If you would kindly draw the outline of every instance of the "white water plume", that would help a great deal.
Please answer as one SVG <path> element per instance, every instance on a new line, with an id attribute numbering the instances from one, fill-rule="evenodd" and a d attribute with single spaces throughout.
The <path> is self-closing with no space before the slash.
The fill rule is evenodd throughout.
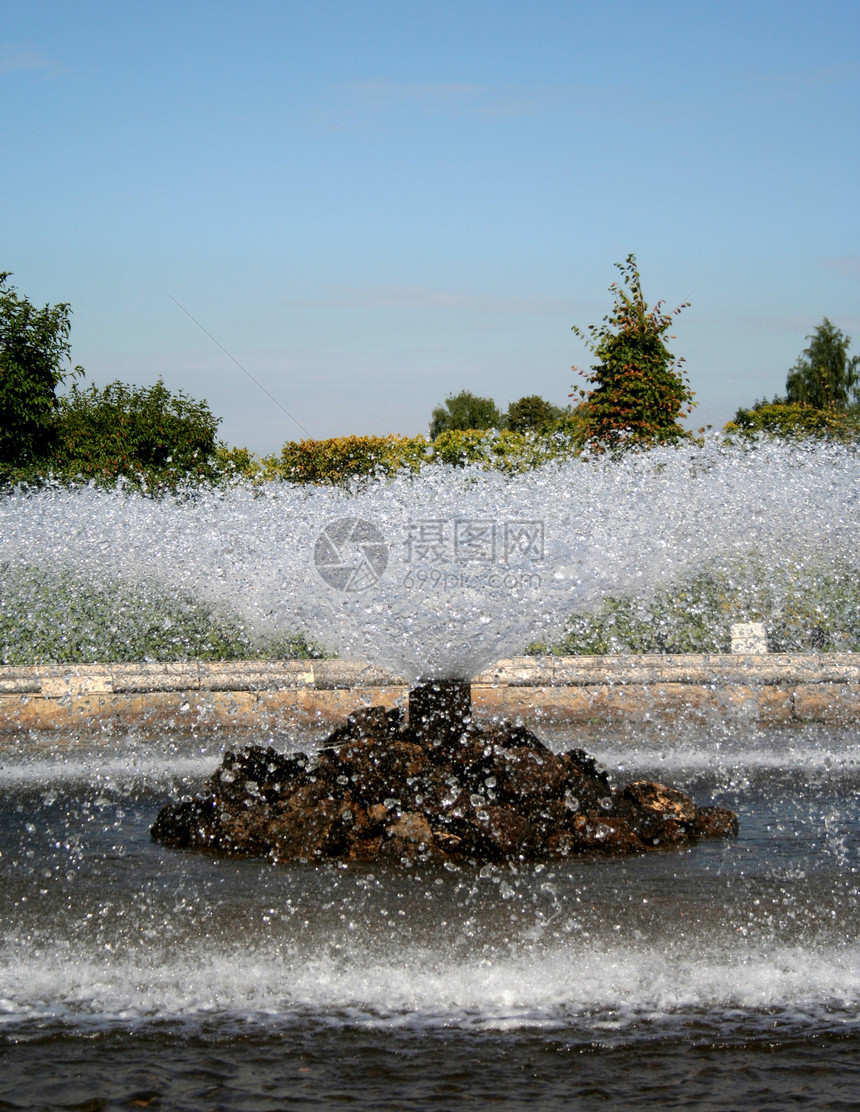
<path id="1" fill-rule="evenodd" d="M 0 500 L 0 564 L 72 571 L 100 588 L 111 583 L 155 584 L 159 590 L 190 591 L 208 604 L 237 615 L 260 634 L 302 632 L 327 648 L 408 676 L 471 676 L 498 658 L 521 653 L 531 641 L 558 638 L 570 613 L 596 607 L 609 592 L 632 591 L 639 595 L 699 568 L 755 563 L 757 575 L 801 579 L 813 564 L 859 567 L 860 456 L 839 446 L 793 447 L 772 442 L 747 450 L 714 439 L 702 448 L 663 449 L 615 461 L 578 459 L 514 477 L 472 469 L 428 467 L 417 476 L 372 482 L 353 490 L 299 487 L 285 483 L 202 492 L 187 498 L 154 500 L 123 492 L 48 490 L 13 495 Z"/>

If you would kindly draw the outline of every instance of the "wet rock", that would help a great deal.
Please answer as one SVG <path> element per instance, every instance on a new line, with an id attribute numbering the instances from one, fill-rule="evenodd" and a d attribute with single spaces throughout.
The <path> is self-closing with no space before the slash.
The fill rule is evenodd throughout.
<path id="1" fill-rule="evenodd" d="M 386 827 L 386 836 L 399 838 L 408 842 L 428 845 L 433 842 L 433 832 L 427 819 L 421 812 L 409 812 L 402 814 Z"/>
<path id="2" fill-rule="evenodd" d="M 468 821 L 480 834 L 485 856 L 511 860 L 532 858 L 537 845 L 537 837 L 533 826 L 525 816 L 508 807 L 491 805 L 474 810 Z"/>
<path id="3" fill-rule="evenodd" d="M 489 764 L 489 771 L 495 779 L 495 789 L 501 798 L 510 802 L 542 800 L 560 797 L 564 794 L 567 781 L 567 769 L 565 763 L 548 750 L 538 750 L 520 745 L 507 749 L 495 745 Z"/>
<path id="4" fill-rule="evenodd" d="M 672 820 L 684 824 L 690 824 L 695 821 L 697 808 L 691 798 L 681 791 L 656 782 L 648 781 L 638 781 L 627 784 L 622 793 L 623 798 L 631 801 L 639 808 L 647 812 L 652 812 L 665 820 Z"/>
<path id="5" fill-rule="evenodd" d="M 737 835 L 739 828 L 737 815 L 729 809 L 721 806 L 705 806 L 697 809 L 696 822 L 699 832 L 703 837 L 721 838 Z"/>
<path id="6" fill-rule="evenodd" d="M 646 847 L 622 817 L 587 814 L 575 816 L 568 828 L 556 831 L 548 840 L 549 855 L 555 857 L 565 857 L 575 853 L 594 852 L 605 854 L 620 855 L 643 852 Z"/>
<path id="7" fill-rule="evenodd" d="M 273 748 L 251 746 L 227 753 L 201 799 L 167 803 L 152 826 L 152 838 L 171 847 L 267 857 L 279 862 L 336 860 L 362 862 L 382 859 L 400 863 L 537 861 L 588 853 L 622 855 L 686 844 L 700 837 L 725 837 L 737 833 L 737 817 L 724 807 L 699 807 L 682 791 L 651 781 L 637 781 L 614 791 L 607 776 L 582 749 L 556 754 L 523 726 L 501 725 L 483 731 L 463 717 L 455 729 L 447 722 L 438 746 L 427 733 L 428 711 L 418 732 L 409 728 L 400 713 L 372 707 L 351 716 L 315 755 L 277 753 Z"/>
<path id="8" fill-rule="evenodd" d="M 275 861 L 305 860 L 310 861 L 339 856 L 346 847 L 347 835 L 354 819 L 349 807 L 336 800 L 322 799 L 313 806 L 291 806 L 277 818 L 269 821 L 266 829 L 267 845 L 262 854 L 269 853 Z"/>
<path id="9" fill-rule="evenodd" d="M 612 810 L 626 821 L 627 825 L 644 844 L 653 847 L 681 844 L 700 834 L 701 830 L 697 823 L 697 809 L 693 800 L 681 791 L 653 781 L 638 781 L 626 785 L 621 792 L 613 796 Z"/>
<path id="10" fill-rule="evenodd" d="M 217 802 L 213 795 L 204 799 L 168 803 L 161 809 L 151 830 L 152 838 L 162 844 L 176 848 L 199 848 L 212 846 L 216 839 L 215 833 L 217 824 Z"/>

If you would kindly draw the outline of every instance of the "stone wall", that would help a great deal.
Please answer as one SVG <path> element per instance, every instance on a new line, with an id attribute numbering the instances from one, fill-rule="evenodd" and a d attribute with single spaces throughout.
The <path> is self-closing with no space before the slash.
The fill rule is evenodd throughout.
<path id="1" fill-rule="evenodd" d="M 782 655 L 732 655 L 589 657 L 527 657 L 501 661 L 472 680 L 473 711 L 480 720 L 502 715 L 533 725 L 598 725 L 623 721 L 672 720 L 706 721 L 716 716 L 740 715 L 762 724 L 795 721 L 860 722 L 860 654 Z M 0 667 L 0 732 L 72 730 L 186 730 L 225 727 L 238 731 L 277 731 L 296 723 L 330 725 L 361 706 L 405 703 L 408 688 L 403 680 L 357 662 L 325 661 L 160 664 Z"/>

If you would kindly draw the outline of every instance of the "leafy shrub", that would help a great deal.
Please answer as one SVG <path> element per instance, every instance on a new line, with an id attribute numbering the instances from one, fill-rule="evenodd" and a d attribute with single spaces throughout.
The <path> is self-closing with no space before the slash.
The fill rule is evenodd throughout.
<path id="1" fill-rule="evenodd" d="M 582 424 L 575 411 L 540 433 L 521 433 L 508 430 L 453 430 L 442 433 L 431 443 L 423 437 L 347 437 L 286 443 L 279 459 L 272 457 L 260 459 L 241 449 L 219 449 L 216 460 L 224 477 L 234 476 L 258 482 L 280 479 L 296 483 L 339 484 L 388 476 L 404 471 L 416 473 L 423 467 L 433 465 L 463 466 L 470 464 L 511 472 L 522 472 L 577 453 L 583 445 Z"/>
<path id="2" fill-rule="evenodd" d="M 723 427 L 726 434 L 750 438 L 758 434 L 785 439 L 829 439 L 847 443 L 860 441 L 860 413 L 829 408 L 817 408 L 806 403 L 768 402 L 757 402 L 751 409 L 739 409 L 733 419 Z"/>
<path id="3" fill-rule="evenodd" d="M 216 448 L 215 434 L 220 419 L 213 416 L 207 403 L 190 398 L 181 391 L 172 394 L 160 380 L 150 387 L 134 387 L 115 381 L 100 389 L 94 385 L 85 390 L 75 386 L 59 400 L 57 423 L 57 447 L 51 460 L 55 473 L 113 484 L 121 475 L 149 488 L 164 486 L 171 488 L 188 481 L 213 481 L 218 475 L 214 459 Z"/>
<path id="4" fill-rule="evenodd" d="M 8 273 L 0 273 L 0 473 L 31 465 L 51 450 L 56 439 L 55 414 L 57 403 L 55 389 L 70 376 L 82 373 L 81 368 L 66 369 L 64 365 L 69 356 L 70 308 L 65 302 L 38 310 L 25 298 L 20 298 L 13 287 L 7 286 Z"/>
<path id="5" fill-rule="evenodd" d="M 298 633 L 264 640 L 251 634 L 237 616 L 220 612 L 194 598 L 190 592 L 168 593 L 154 584 L 94 584 L 71 573 L 49 572 L 41 568 L 0 565 L 0 664 L 70 663 L 207 660 L 272 659 L 303 659 L 325 655 Z"/>
<path id="6" fill-rule="evenodd" d="M 417 471 L 427 456 L 429 445 L 423 436 L 409 438 L 392 435 L 387 437 L 367 436 L 351 436 L 322 440 L 304 440 L 300 442 L 288 442 L 283 448 L 277 470 L 280 477 L 294 482 L 318 484 L 343 484 L 355 479 L 394 474 L 402 470 Z"/>
<path id="7" fill-rule="evenodd" d="M 474 463 L 482 464 L 486 468 L 514 471 L 527 470 L 526 458 L 530 440 L 522 433 L 507 431 L 469 429 L 442 432 L 433 443 L 433 462 L 459 466 Z"/>

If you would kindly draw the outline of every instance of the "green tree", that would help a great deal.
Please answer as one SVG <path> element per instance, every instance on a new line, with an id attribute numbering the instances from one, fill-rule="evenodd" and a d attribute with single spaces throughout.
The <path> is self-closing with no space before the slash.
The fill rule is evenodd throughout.
<path id="1" fill-rule="evenodd" d="M 434 439 L 443 432 L 455 430 L 499 428 L 503 425 L 502 417 L 493 399 L 476 396 L 466 389 L 455 395 L 449 395 L 442 406 L 433 409 L 430 427 L 430 438 Z"/>
<path id="2" fill-rule="evenodd" d="M 55 469 L 72 477 L 90 477 L 113 482 L 121 475 L 147 484 L 173 487 L 189 479 L 210 481 L 216 478 L 216 432 L 220 419 L 213 416 L 206 402 L 193 400 L 181 391 L 172 394 L 160 379 L 150 387 L 134 387 L 115 381 L 100 389 L 94 385 L 82 390 L 75 385 L 59 401 L 57 416 L 57 438 L 53 464 Z"/>
<path id="3" fill-rule="evenodd" d="M 851 403 L 860 404 L 860 356 L 849 357 L 850 339 L 825 316 L 812 335 L 807 336 L 809 343 L 788 373 L 786 380 L 786 399 L 788 403 L 799 403 L 822 409 L 846 410 Z"/>
<path id="4" fill-rule="evenodd" d="M 674 319 L 689 303 L 684 303 L 670 313 L 664 313 L 662 300 L 651 309 L 645 302 L 635 256 L 630 254 L 624 263 L 615 264 L 621 275 L 621 283 L 612 283 L 609 290 L 616 297 L 613 308 L 600 325 L 590 325 L 584 333 L 575 325 L 573 331 L 598 358 L 589 372 L 580 369 L 591 389 L 578 389 L 571 396 L 585 399 L 585 420 L 589 442 L 597 449 L 616 448 L 637 444 L 673 443 L 689 435 L 677 421 L 692 411 L 693 395 L 682 367 L 683 359 L 676 359 L 665 345 L 666 334 Z"/>
<path id="5" fill-rule="evenodd" d="M 560 420 L 563 415 L 563 410 L 537 395 L 532 395 L 523 397 L 509 405 L 505 419 L 506 428 L 516 432 L 525 432 L 531 430 L 540 430 Z"/>
<path id="6" fill-rule="evenodd" d="M 15 288 L 7 283 L 9 272 L 0 274 L 0 467 L 17 467 L 38 462 L 50 451 L 56 436 L 56 389 L 70 377 L 84 373 L 80 367 L 68 367 L 71 310 L 67 302 L 37 310 L 27 299 L 18 296 Z"/>

